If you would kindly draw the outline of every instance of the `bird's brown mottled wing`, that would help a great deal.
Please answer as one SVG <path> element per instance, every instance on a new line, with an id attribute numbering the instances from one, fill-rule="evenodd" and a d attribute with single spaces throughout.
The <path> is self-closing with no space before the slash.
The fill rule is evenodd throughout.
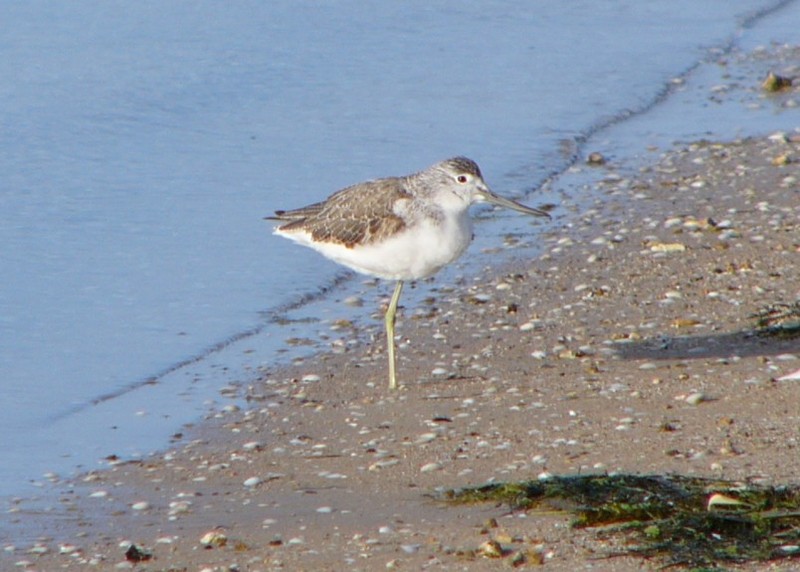
<path id="1" fill-rule="evenodd" d="M 400 231 L 406 226 L 406 222 L 397 213 L 396 202 L 410 200 L 411 196 L 402 187 L 403 178 L 388 178 L 361 183 L 338 191 L 325 201 L 290 211 L 277 211 L 275 218 L 289 222 L 281 226 L 278 230 L 289 232 L 302 230 L 310 233 L 314 241 L 337 243 L 352 248 L 357 245 L 364 245 L 379 241 Z"/>

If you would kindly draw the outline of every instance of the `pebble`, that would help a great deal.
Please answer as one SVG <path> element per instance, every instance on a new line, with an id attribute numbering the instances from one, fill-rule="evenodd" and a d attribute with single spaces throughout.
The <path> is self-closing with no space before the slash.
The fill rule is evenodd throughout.
<path id="1" fill-rule="evenodd" d="M 250 477 L 243 482 L 244 487 L 255 487 L 259 485 L 263 482 L 261 478 L 259 477 Z"/>
<path id="2" fill-rule="evenodd" d="M 138 501 L 140 502 L 136 502 L 131 505 L 132 510 L 139 511 L 143 511 L 149 509 L 151 506 L 149 502 L 145 501 Z"/>
<path id="3" fill-rule="evenodd" d="M 59 553 L 66 555 L 72 554 L 80 551 L 80 548 L 74 545 L 70 544 L 60 544 L 59 547 Z"/>
<path id="4" fill-rule="evenodd" d="M 51 550 L 43 544 L 37 544 L 28 549 L 28 554 L 47 554 Z"/>
<path id="5" fill-rule="evenodd" d="M 207 532 L 199 540 L 200 544 L 206 547 L 221 547 L 226 545 L 228 540 L 227 536 L 221 530 L 218 529 Z"/>
<path id="6" fill-rule="evenodd" d="M 485 557 L 492 558 L 501 558 L 503 554 L 502 546 L 495 540 L 491 539 L 482 543 L 478 548 L 477 552 L 481 555 Z"/>
<path id="7" fill-rule="evenodd" d="M 394 459 L 384 460 L 378 461 L 369 466 L 368 469 L 370 471 L 374 471 L 379 470 L 393 466 L 398 464 L 400 460 Z"/>
<path id="8" fill-rule="evenodd" d="M 437 462 L 431 462 L 422 466 L 419 470 L 423 473 L 426 473 L 436 471 L 442 469 L 443 465 Z"/>
<path id="9" fill-rule="evenodd" d="M 693 405 L 698 405 L 703 402 L 707 400 L 707 396 L 701 392 L 694 392 L 687 396 L 686 396 L 685 400 L 688 404 Z"/>
<path id="10" fill-rule="evenodd" d="M 420 435 L 415 439 L 414 444 L 420 445 L 421 444 L 426 444 L 438 438 L 438 434 L 433 432 L 428 432 Z"/>
<path id="11" fill-rule="evenodd" d="M 650 246 L 650 249 L 652 252 L 661 253 L 682 252 L 686 250 L 686 246 L 680 243 L 655 243 Z"/>
<path id="12" fill-rule="evenodd" d="M 319 375 L 313 374 L 307 374 L 302 377 L 302 382 L 307 383 L 313 383 L 318 382 L 322 379 Z"/>
<path id="13" fill-rule="evenodd" d="M 740 232 L 730 229 L 729 230 L 725 230 L 718 235 L 718 239 L 722 241 L 738 238 L 742 236 Z"/>

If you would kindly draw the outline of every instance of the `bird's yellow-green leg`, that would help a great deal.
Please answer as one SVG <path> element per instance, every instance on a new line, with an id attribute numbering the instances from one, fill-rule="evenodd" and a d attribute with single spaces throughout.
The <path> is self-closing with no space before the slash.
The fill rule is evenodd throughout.
<path id="1" fill-rule="evenodd" d="M 395 369 L 395 351 L 394 330 L 396 314 L 399 299 L 403 286 L 403 280 L 398 281 L 385 316 L 385 320 L 389 365 L 389 385 L 390 389 L 397 389 Z"/>

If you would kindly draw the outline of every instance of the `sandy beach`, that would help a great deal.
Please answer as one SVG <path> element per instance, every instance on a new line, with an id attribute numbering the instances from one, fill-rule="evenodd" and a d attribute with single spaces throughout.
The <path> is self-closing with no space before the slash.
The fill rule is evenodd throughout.
<path id="1" fill-rule="evenodd" d="M 121 463 L 59 486 L 59 512 L 42 517 L 21 511 L 8 515 L 20 525 L 43 535 L 31 545 L 7 546 L 0 560 L 4 569 L 39 570 L 257 571 L 276 570 L 488 570 L 515 566 L 508 557 L 490 560 L 473 552 L 490 537 L 527 557 L 518 567 L 551 570 L 637 570 L 664 564 L 630 556 L 609 558 L 615 542 L 588 530 L 571 530 L 567 514 L 510 511 L 502 505 L 449 506 L 434 498 L 442 490 L 499 481 L 585 473 L 682 474 L 770 484 L 800 484 L 800 381 L 778 379 L 800 369 L 800 338 L 757 335 L 755 313 L 800 299 L 800 136 L 788 124 L 786 131 L 730 142 L 694 142 L 656 159 L 634 177 L 620 176 L 610 163 L 592 205 L 571 196 L 574 207 L 567 223 L 537 237 L 543 252 L 532 260 L 510 239 L 499 264 L 455 289 L 432 286 L 423 307 L 402 307 L 398 323 L 400 391 L 387 390 L 385 346 L 378 307 L 373 323 L 353 325 L 352 337 L 362 342 L 273 372 L 247 387 L 248 406 L 228 409 L 176 438 L 174 446 L 143 461 Z M 779 561 L 740 569 L 792 569 L 797 563 Z M 125 558 L 130 542 L 146 553 L 146 559 Z"/>

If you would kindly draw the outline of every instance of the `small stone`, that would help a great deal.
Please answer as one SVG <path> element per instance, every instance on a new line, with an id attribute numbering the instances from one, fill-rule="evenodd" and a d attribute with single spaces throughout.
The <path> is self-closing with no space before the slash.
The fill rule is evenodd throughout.
<path id="1" fill-rule="evenodd" d="M 442 464 L 437 462 L 433 462 L 423 465 L 420 469 L 421 473 L 426 473 L 436 471 L 442 469 Z"/>
<path id="2" fill-rule="evenodd" d="M 761 85 L 762 89 L 772 93 L 785 90 L 791 88 L 792 84 L 792 79 L 790 78 L 778 75 L 771 71 L 770 71 L 764 80 Z"/>
<path id="3" fill-rule="evenodd" d="M 369 466 L 368 469 L 370 471 L 375 471 L 390 467 L 398 464 L 400 460 L 394 459 L 384 460 L 378 461 Z"/>
<path id="4" fill-rule="evenodd" d="M 605 158 L 600 152 L 593 152 L 588 155 L 587 160 L 587 164 L 595 166 L 603 165 L 607 162 Z"/>
<path id="5" fill-rule="evenodd" d="M 146 510 L 150 508 L 150 503 L 146 501 L 142 501 L 134 503 L 131 506 L 132 510 L 138 511 L 142 511 Z"/>
<path id="6" fill-rule="evenodd" d="M 59 553 L 67 555 L 80 551 L 79 547 L 71 544 L 60 544 L 59 547 Z"/>
<path id="7" fill-rule="evenodd" d="M 228 538 L 221 529 L 215 529 L 204 534 L 200 539 L 200 544 L 207 548 L 223 547 L 227 544 Z"/>
<path id="8" fill-rule="evenodd" d="M 125 556 L 126 560 L 130 563 L 136 563 L 151 560 L 153 556 L 152 552 L 145 549 L 134 544 L 130 544 L 125 552 Z"/>
<path id="9" fill-rule="evenodd" d="M 490 558 L 501 558 L 503 555 L 503 550 L 501 544 L 495 540 L 491 539 L 482 543 L 478 548 L 478 554 L 485 557 Z"/>
<path id="10" fill-rule="evenodd" d="M 40 555 L 49 553 L 50 549 L 46 546 L 42 544 L 36 544 L 27 551 L 30 554 L 35 554 Z"/>
<path id="11" fill-rule="evenodd" d="M 438 434 L 433 432 L 428 432 L 420 435 L 415 439 L 414 444 L 420 445 L 421 444 L 426 444 L 438 438 Z"/>
<path id="12" fill-rule="evenodd" d="M 686 250 L 686 246 L 680 243 L 655 243 L 650 245 L 650 249 L 652 252 L 663 253 L 667 253 L 682 252 Z"/>
<path id="13" fill-rule="evenodd" d="M 244 487 L 255 487 L 259 485 L 263 482 L 261 478 L 259 477 L 250 477 L 243 482 Z"/>
<path id="14" fill-rule="evenodd" d="M 707 396 L 701 392 L 694 392 L 687 396 L 685 399 L 686 402 L 691 405 L 698 405 L 703 402 L 707 400 Z"/>

